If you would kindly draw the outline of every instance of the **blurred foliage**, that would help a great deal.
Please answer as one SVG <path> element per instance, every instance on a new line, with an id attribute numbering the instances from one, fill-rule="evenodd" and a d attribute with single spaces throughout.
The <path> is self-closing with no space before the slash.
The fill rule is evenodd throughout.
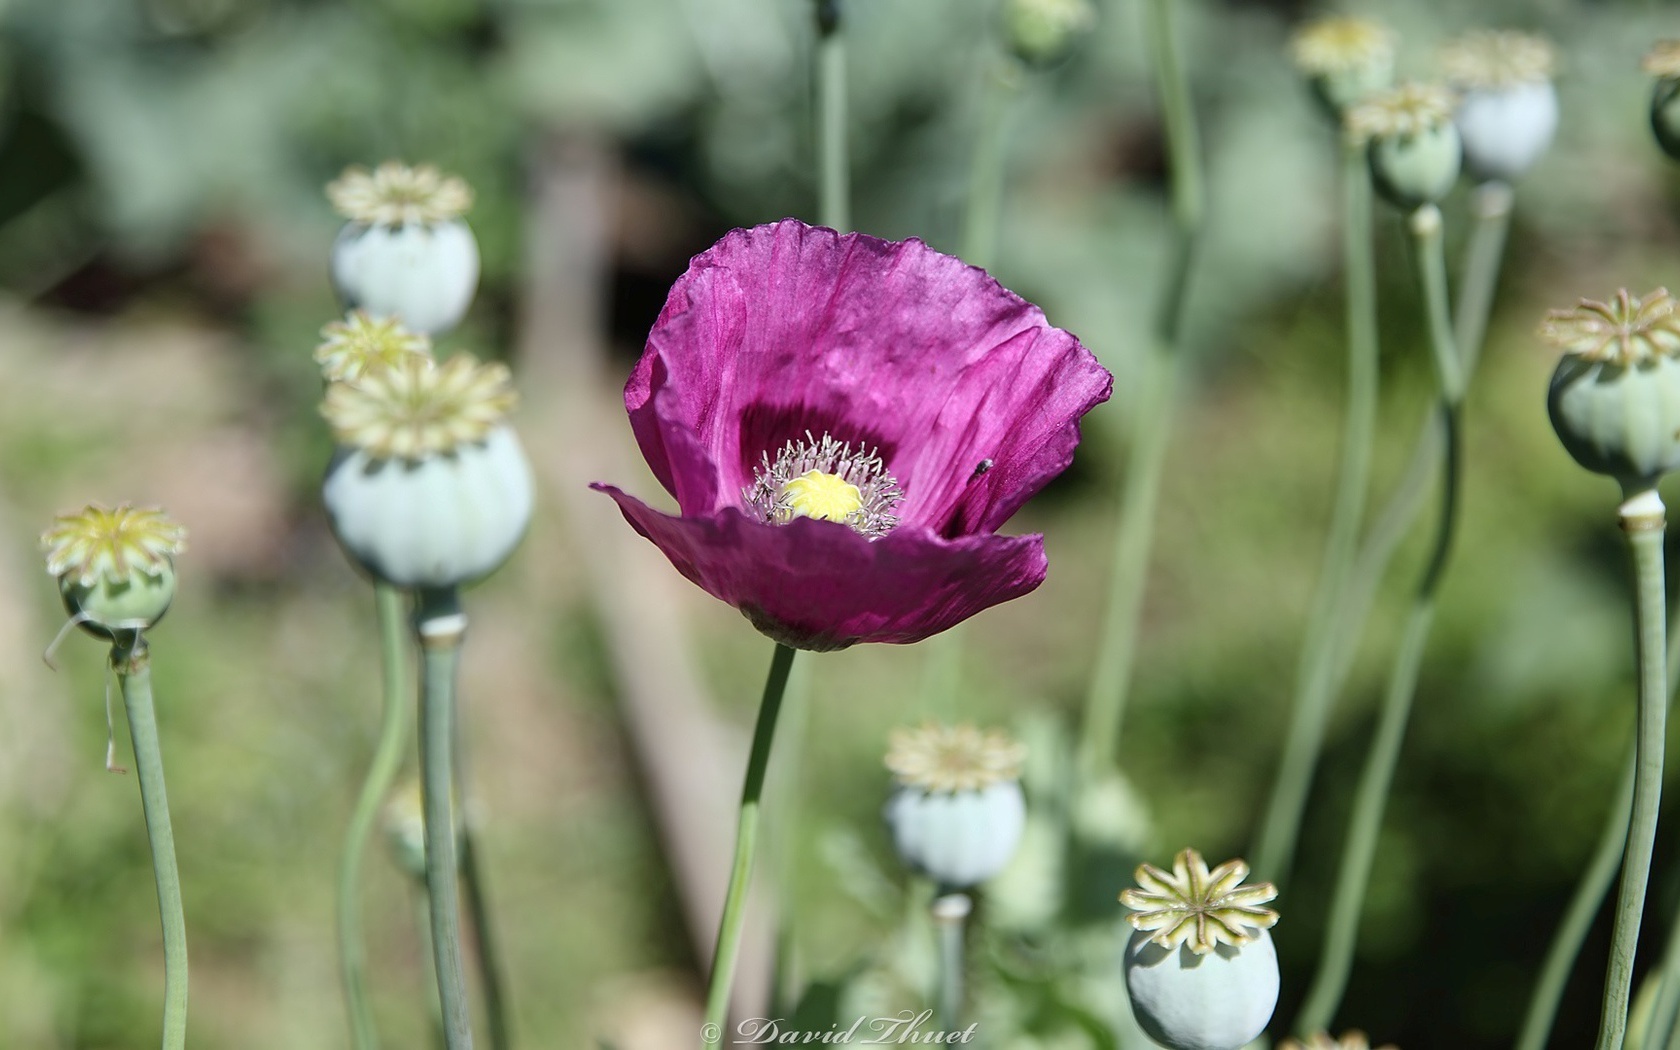
<path id="1" fill-rule="evenodd" d="M 156 666 L 195 962 L 194 1046 L 252 1049 L 343 1044 L 331 952 L 330 866 L 374 723 L 367 596 L 330 548 L 311 494 L 327 451 L 307 349 L 334 312 L 323 263 L 335 224 L 319 189 L 347 163 L 433 160 L 475 184 L 486 287 L 457 343 L 505 355 L 515 340 L 532 184 L 555 135 L 591 135 L 614 155 L 612 336 L 633 353 L 684 259 L 728 226 L 811 212 L 809 7 L 794 0 L 0 0 L 0 527 L 8 540 L 0 609 L 47 633 L 58 612 L 28 553 L 34 527 L 63 506 L 130 495 L 167 501 L 195 531 L 177 610 L 158 633 Z M 961 716 L 1016 725 L 1034 744 L 1032 845 L 986 900 L 972 948 L 981 1027 L 1014 1049 L 1094 1047 L 1123 1009 L 1112 898 L 1134 863 L 1193 843 L 1214 859 L 1242 852 L 1273 768 L 1328 506 L 1340 420 L 1342 331 L 1334 257 L 1333 142 L 1283 57 L 1298 4 L 1180 4 L 1210 169 L 1211 221 L 1194 287 L 1196 381 L 1171 460 L 1136 695 L 1122 748 L 1126 777 L 1078 812 L 1058 785 L 1064 718 L 1079 704 L 1101 598 L 1128 387 L 1154 297 L 1164 229 L 1161 144 L 1136 5 L 1104 3 L 1098 31 L 1061 66 L 1029 77 L 1015 116 L 997 274 L 1089 344 L 1118 375 L 1115 404 L 1092 416 L 1079 462 L 1018 523 L 1047 533 L 1054 571 L 1042 591 L 975 624 Z M 1405 4 L 1359 4 L 1402 30 L 1404 72 L 1426 73 L 1436 43 L 1471 24 L 1536 27 L 1564 44 L 1561 140 L 1518 196 L 1518 218 L 1483 370 L 1471 395 L 1466 519 L 1381 846 L 1345 1021 L 1402 1046 L 1496 1046 L 1516 1027 L 1539 958 L 1602 819 L 1632 722 L 1624 572 L 1610 486 L 1577 471 L 1551 437 L 1539 401 L 1551 363 L 1529 336 L 1544 307 L 1680 281 L 1680 181 L 1647 140 L 1640 53 L 1674 24 L 1657 5 L 1562 0 Z M 576 551 L 552 520 L 537 522 L 521 574 L 484 592 L 476 710 L 489 807 L 488 860 L 509 929 L 513 998 L 526 1045 L 575 1047 L 650 1003 L 690 1002 L 697 965 L 624 739 Z M 56 680 L 17 652 L 0 710 L 0 1045 L 39 1048 L 149 1046 L 157 1018 L 155 903 L 131 785 L 101 773 L 100 665 L 81 638 L 67 641 Z M 785 997 L 804 1018 L 834 1017 L 922 999 L 932 964 L 922 888 L 897 874 L 879 826 L 886 728 L 924 716 L 921 652 L 876 649 L 823 656 L 801 757 L 805 814 L 794 829 L 796 937 L 807 983 Z M 855 0 L 848 6 L 856 212 L 866 231 L 956 247 L 992 24 L 970 0 Z M 1278 941 L 1289 1017 L 1310 973 L 1348 805 L 1396 627 L 1393 601 L 1380 605 L 1332 734 Z M 1399 230 L 1382 221 L 1385 399 L 1377 491 L 1394 480 L 1428 395 L 1428 363 Z M 389 866 L 369 878 L 380 1017 L 396 1046 L 424 1044 L 424 971 L 405 881 Z M 696 594 L 685 608 L 712 685 L 744 722 L 768 649 L 735 615 Z M 1582 1046 L 1593 1027 L 1606 930 L 1597 930 L 1572 984 L 1556 1043 Z M 1644 966 L 1680 899 L 1680 839 L 1662 834 Z M 1420 552 L 1407 547 L 1386 597 L 1404 592 Z M 1448 203 L 1449 230 L 1463 227 L 1463 195 Z"/>

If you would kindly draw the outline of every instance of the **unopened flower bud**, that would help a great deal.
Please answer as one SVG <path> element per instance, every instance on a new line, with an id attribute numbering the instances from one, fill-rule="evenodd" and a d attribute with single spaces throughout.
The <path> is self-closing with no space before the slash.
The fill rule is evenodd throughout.
<path id="1" fill-rule="evenodd" d="M 1364 18 L 1333 16 L 1316 20 L 1298 30 L 1291 39 L 1291 52 L 1296 67 L 1306 76 L 1315 96 L 1334 120 L 1340 123 L 1346 111 L 1372 95 L 1390 88 L 1394 82 L 1395 34 L 1385 26 Z"/>
<path id="2" fill-rule="evenodd" d="M 1586 469 L 1616 478 L 1630 492 L 1652 487 L 1661 476 L 1680 467 L 1680 317 L 1675 300 L 1661 287 L 1641 298 L 1620 289 L 1610 302 L 1582 300 L 1576 308 L 1549 312 L 1539 332 L 1544 340 L 1565 351 L 1549 385 L 1548 408 L 1553 427 L 1569 453 Z"/>
<path id="3" fill-rule="evenodd" d="M 1043 67 L 1052 65 L 1068 55 L 1078 38 L 1091 30 L 1096 24 L 1097 12 L 1089 0 L 1007 0 L 1003 13 L 1006 39 L 1012 52 L 1029 66 Z"/>
<path id="4" fill-rule="evenodd" d="M 41 537 L 49 574 L 56 576 L 64 605 L 80 626 L 97 637 L 117 641 L 118 632 L 135 636 L 156 624 L 169 608 L 176 588 L 173 556 L 184 550 L 185 530 L 158 510 L 120 505 L 113 511 L 93 503 L 77 513 L 58 516 Z"/>
<path id="5" fill-rule="evenodd" d="M 1136 931 L 1125 949 L 1124 974 L 1135 1017 L 1148 1037 L 1170 1050 L 1238 1050 L 1260 1035 L 1274 1012 L 1280 985 L 1276 953 L 1268 929 L 1278 921 L 1277 911 L 1261 906 L 1277 896 L 1272 884 L 1240 885 L 1249 872 L 1246 863 L 1235 859 L 1210 870 L 1199 852 L 1189 848 L 1177 854 L 1171 873 L 1144 863 L 1135 872 L 1139 888 L 1124 890 L 1119 899 L 1133 912 L 1126 917 Z"/>
<path id="6" fill-rule="evenodd" d="M 963 889 L 988 880 L 1003 870 L 1020 844 L 1025 820 L 1024 797 L 1018 780 L 1025 751 L 1002 731 L 983 732 L 970 724 L 947 727 L 930 724 L 915 730 L 895 730 L 885 764 L 894 774 L 899 786 L 884 810 L 901 860 L 950 889 Z"/>
<path id="7" fill-rule="evenodd" d="M 1656 79 L 1653 89 L 1650 118 L 1653 132 L 1661 148 L 1672 158 L 1680 160 L 1680 39 L 1660 41 L 1643 59 L 1642 68 Z"/>
<path id="8" fill-rule="evenodd" d="M 1462 151 L 1459 135 L 1453 122 L 1454 97 L 1448 89 L 1436 84 L 1408 83 L 1369 98 L 1348 112 L 1346 122 L 1349 133 L 1357 140 L 1368 144 L 1371 170 L 1377 190 L 1394 205 L 1408 211 L 1440 200 L 1450 191 L 1459 174 Z"/>
<path id="9" fill-rule="evenodd" d="M 487 576 L 507 559 L 525 531 L 533 509 L 533 486 L 529 464 L 506 417 L 515 399 L 506 368 L 460 355 L 441 365 L 421 356 L 350 381 L 330 384 L 322 408 L 340 446 L 323 484 L 323 497 L 336 537 L 353 559 L 376 578 L 399 587 L 449 588 Z"/>
<path id="10" fill-rule="evenodd" d="M 1455 120 L 1462 142 L 1466 170 L 1477 180 L 1513 181 L 1526 173 L 1550 145 L 1558 122 L 1558 101 L 1551 79 L 1556 63 L 1554 48 L 1540 36 L 1512 31 L 1476 31 L 1462 37 L 1442 50 L 1441 65 L 1448 82 L 1462 94 Z"/>
<path id="11" fill-rule="evenodd" d="M 347 308 L 365 310 L 374 315 L 399 317 L 410 331 L 430 335 L 455 327 L 465 315 L 477 286 L 480 264 L 476 239 L 461 217 L 470 205 L 473 194 L 462 179 L 442 176 L 433 166 L 412 167 L 389 161 L 370 173 L 354 167 L 326 188 L 334 207 L 348 220 L 332 248 L 331 273 L 334 286 Z"/>

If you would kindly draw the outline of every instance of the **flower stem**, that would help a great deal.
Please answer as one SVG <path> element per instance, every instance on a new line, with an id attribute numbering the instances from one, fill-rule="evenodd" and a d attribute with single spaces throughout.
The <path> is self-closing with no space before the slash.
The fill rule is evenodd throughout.
<path id="1" fill-rule="evenodd" d="M 1442 492 L 1432 548 L 1412 604 L 1388 682 L 1379 723 L 1357 791 L 1348 837 L 1340 864 L 1320 964 L 1295 1027 L 1304 1034 L 1329 1028 L 1346 988 L 1358 932 L 1358 927 L 1387 799 L 1398 760 L 1435 612 L 1437 592 L 1450 558 L 1456 528 L 1461 472 L 1460 413 L 1464 383 L 1448 307 L 1440 212 L 1431 204 L 1415 210 L 1409 223 L 1429 326 L 1439 388 L 1439 408 L 1443 430 Z"/>
<path id="2" fill-rule="evenodd" d="M 1332 703 L 1340 620 L 1366 501 L 1378 393 L 1376 292 L 1372 234 L 1372 194 L 1365 147 L 1352 136 L 1344 134 L 1342 142 L 1343 238 L 1348 352 L 1347 393 L 1339 480 L 1320 574 L 1297 670 L 1292 719 L 1279 772 L 1268 803 L 1254 869 L 1276 884 L 1289 875 L 1311 780 L 1317 764 Z"/>
<path id="3" fill-rule="evenodd" d="M 850 229 L 850 197 L 847 146 L 847 70 L 840 0 L 815 0 L 818 33 L 817 54 L 817 104 L 819 187 L 819 224 L 843 232 Z"/>
<path id="4" fill-rule="evenodd" d="M 501 975 L 499 944 L 494 931 L 483 870 L 477 859 L 476 835 L 469 820 L 463 822 L 460 833 L 461 866 L 464 889 L 474 935 L 475 957 L 485 1001 L 492 1050 L 507 1050 L 512 1044 L 506 1002 L 505 985 Z"/>
<path id="5" fill-rule="evenodd" d="M 338 935 L 341 973 L 355 1050 L 375 1050 L 380 1041 L 365 986 L 366 957 L 359 902 L 360 875 L 365 849 L 379 813 L 401 764 L 405 738 L 408 694 L 403 593 L 392 585 L 381 582 L 375 585 L 377 616 L 380 637 L 383 692 L 382 720 L 375 752 L 350 819 L 340 864 L 338 887 Z"/>
<path id="6" fill-rule="evenodd" d="M 939 982 L 936 1014 L 941 1031 L 952 1032 L 958 1030 L 964 991 L 965 965 L 964 943 L 966 922 L 972 910 L 972 899 L 966 894 L 958 892 L 936 897 L 930 908 L 938 938 L 938 962 Z"/>
<path id="7" fill-rule="evenodd" d="M 1176 401 L 1181 356 L 1180 343 L 1197 240 L 1202 225 L 1204 201 L 1199 142 L 1187 81 L 1174 36 L 1172 0 L 1147 0 L 1145 11 L 1164 119 L 1171 170 L 1171 201 L 1175 232 L 1155 322 L 1151 351 L 1134 402 L 1134 418 L 1116 535 L 1107 608 L 1085 706 L 1079 768 L 1087 781 L 1114 768 L 1135 653 L 1137 630 L 1160 489 Z"/>
<path id="8" fill-rule="evenodd" d="M 722 1046 L 722 1028 L 726 1018 L 745 919 L 745 905 L 757 844 L 761 796 L 779 712 L 795 652 L 791 647 L 777 643 L 762 697 L 745 776 L 738 819 L 734 859 L 712 967 L 703 1032 L 703 1047 Z"/>
<path id="9" fill-rule="evenodd" d="M 1501 268 L 1514 200 L 1513 187 L 1501 181 L 1491 180 L 1476 187 L 1471 200 L 1473 225 L 1463 264 L 1455 322 L 1455 340 L 1463 360 L 1466 373 L 1473 371 L 1483 343 Z"/>
<path id="10" fill-rule="evenodd" d="M 188 997 L 188 960 L 184 911 L 149 671 L 149 649 L 137 632 L 130 641 L 118 640 L 113 646 L 109 659 L 119 681 L 131 735 L 158 896 L 165 960 L 165 984 L 162 1041 L 163 1050 L 181 1050 L 185 1047 Z"/>
<path id="11" fill-rule="evenodd" d="M 1626 1025 L 1633 966 L 1653 849 L 1661 787 L 1667 704 L 1665 654 L 1665 597 L 1662 543 L 1665 524 L 1664 507 L 1654 488 L 1631 494 L 1619 509 L 1620 522 L 1631 548 L 1635 583 L 1636 646 L 1639 666 L 1638 718 L 1635 745 L 1637 756 L 1633 800 L 1606 979 L 1597 1050 L 1620 1050 Z"/>
<path id="12" fill-rule="evenodd" d="M 1598 843 L 1550 947 L 1516 1045 L 1517 1050 L 1544 1050 L 1572 967 L 1620 865 L 1626 842 L 1638 758 L 1636 747 L 1629 746 L 1622 777 Z M 1655 1049 L 1672 1043 L 1675 1013 L 1680 1009 L 1680 915 L 1676 916 L 1665 952 L 1659 993 L 1643 1045 Z M 1680 596 L 1669 615 L 1666 688 L 1670 703 L 1680 682 Z"/>
<path id="13" fill-rule="evenodd" d="M 462 960 L 459 906 L 459 850 L 454 806 L 455 712 L 455 678 L 466 622 L 454 588 L 422 591 L 415 622 L 423 657 L 419 720 L 420 728 L 426 874 L 434 962 L 448 1050 L 470 1050 L 473 1039 Z"/>
<path id="14" fill-rule="evenodd" d="M 1544 1050 L 1569 976 L 1582 944 L 1602 905 L 1609 887 L 1621 863 L 1632 805 L 1635 767 L 1635 752 L 1630 748 L 1629 758 L 1606 824 L 1547 954 L 1516 1044 L 1517 1050 Z M 1662 1044 L 1653 1042 L 1646 1044 L 1656 1048 Z"/>
<path id="15" fill-rule="evenodd" d="M 1012 60 L 991 54 L 988 49 L 983 77 L 981 124 L 971 163 L 969 194 L 965 210 L 961 256 L 972 265 L 988 269 L 995 263 L 997 239 L 1004 197 L 1009 123 L 1022 80 L 1019 65 Z"/>

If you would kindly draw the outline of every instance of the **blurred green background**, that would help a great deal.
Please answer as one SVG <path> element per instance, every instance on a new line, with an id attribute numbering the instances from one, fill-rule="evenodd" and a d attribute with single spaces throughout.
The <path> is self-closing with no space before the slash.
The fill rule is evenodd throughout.
<path id="1" fill-rule="evenodd" d="M 328 452 L 310 349 L 336 311 L 324 260 L 337 224 L 320 189 L 347 164 L 428 160 L 471 181 L 486 276 L 470 320 L 442 344 L 508 359 L 526 375 L 521 423 L 547 489 L 517 562 L 473 595 L 464 687 L 482 835 L 521 1046 L 668 1050 L 694 1041 L 700 976 L 656 774 L 637 760 L 661 719 L 626 712 L 622 652 L 674 652 L 693 665 L 728 734 L 744 733 L 771 649 L 740 617 L 682 582 L 580 484 L 597 475 L 654 494 L 630 448 L 616 390 L 685 259 L 731 227 L 813 212 L 810 3 L 798 0 L 0 0 L 0 642 L 0 1048 L 141 1048 L 155 1042 L 162 976 L 155 902 L 135 785 L 103 771 L 102 653 L 83 636 L 66 640 L 54 675 L 35 658 L 63 620 L 33 544 L 52 514 L 93 500 L 161 503 L 191 531 L 176 607 L 152 641 L 194 966 L 192 1046 L 250 1049 L 346 1046 L 333 946 L 332 865 L 378 718 L 371 593 L 332 546 L 315 493 Z M 1561 42 L 1562 129 L 1550 155 L 1524 184 L 1486 355 L 1470 399 L 1464 541 L 1446 592 L 1380 849 L 1344 1022 L 1406 1047 L 1506 1045 L 1611 795 L 1633 718 L 1632 658 L 1614 486 L 1575 468 L 1550 434 L 1541 401 L 1553 357 L 1531 335 L 1545 308 L 1680 282 L 1680 177 L 1649 140 L 1639 55 L 1680 21 L 1657 3 L 1395 1 L 1357 6 L 1401 30 L 1403 74 L 1427 75 L 1439 42 L 1472 26 L 1532 28 Z M 1172 451 L 1122 764 L 1149 818 L 1139 844 L 1156 864 L 1187 844 L 1217 860 L 1246 850 L 1274 767 L 1334 477 L 1343 385 L 1332 138 L 1285 59 L 1288 31 L 1318 10 L 1297 4 L 1196 0 L 1178 5 L 1211 177 L 1212 213 L 1192 305 L 1193 380 Z M 779 831 L 804 977 L 834 979 L 890 935 L 897 872 L 879 823 L 887 729 L 931 715 L 1005 724 L 1077 713 L 1102 600 L 1128 401 L 1164 256 L 1163 148 L 1136 4 L 1103 1 L 1097 29 L 1061 66 L 1027 76 L 1014 118 L 996 275 L 1086 342 L 1117 375 L 1115 400 L 1090 416 L 1078 462 L 1010 526 L 1047 533 L 1052 574 L 1040 591 L 971 625 L 961 711 L 933 710 L 920 698 L 925 652 L 877 647 L 807 658 L 811 697 L 797 752 L 799 810 Z M 995 21 L 976 0 L 848 0 L 855 217 L 860 230 L 956 249 Z M 1311 972 L 1350 797 L 1418 549 L 1399 558 L 1334 723 L 1278 939 L 1290 1017 Z M 1429 364 L 1400 230 L 1386 211 L 1380 221 L 1385 391 L 1376 492 L 1393 482 L 1430 392 Z M 427 971 L 407 880 L 377 855 L 366 884 L 373 987 L 390 1046 L 425 1046 Z M 1608 925 L 1600 924 L 1572 983 L 1553 1045 L 1584 1046 L 1594 1028 Z M 1641 966 L 1654 962 L 1680 900 L 1680 837 L 1661 829 Z M 657 600 L 671 615 L 633 638 L 602 602 Z M 569 300 L 534 278 L 555 242 L 584 275 L 557 270 Z M 731 750 L 712 775 L 732 795 L 741 766 Z M 1464 224 L 1463 191 L 1447 203 L 1450 249 Z M 1091 1045 L 1054 1031 L 1020 1047 Z"/>

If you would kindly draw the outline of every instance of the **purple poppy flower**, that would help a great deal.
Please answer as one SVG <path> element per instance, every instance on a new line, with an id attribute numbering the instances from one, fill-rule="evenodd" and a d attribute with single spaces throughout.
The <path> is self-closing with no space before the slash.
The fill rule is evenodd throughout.
<path id="1" fill-rule="evenodd" d="M 997 536 L 996 531 L 1027 499 L 1072 462 L 1080 416 L 1109 396 L 1113 378 L 1078 341 L 982 271 L 913 240 L 898 243 L 786 221 L 730 233 L 695 259 L 673 288 L 624 393 L 632 428 L 652 472 L 678 502 L 680 517 L 661 513 L 610 485 L 594 486 L 612 496 L 631 525 L 660 548 L 683 576 L 744 613 L 765 635 L 799 649 L 834 650 L 862 641 L 908 643 L 932 636 L 993 605 L 1027 594 L 1043 580 L 1047 566 L 1041 536 Z"/>

